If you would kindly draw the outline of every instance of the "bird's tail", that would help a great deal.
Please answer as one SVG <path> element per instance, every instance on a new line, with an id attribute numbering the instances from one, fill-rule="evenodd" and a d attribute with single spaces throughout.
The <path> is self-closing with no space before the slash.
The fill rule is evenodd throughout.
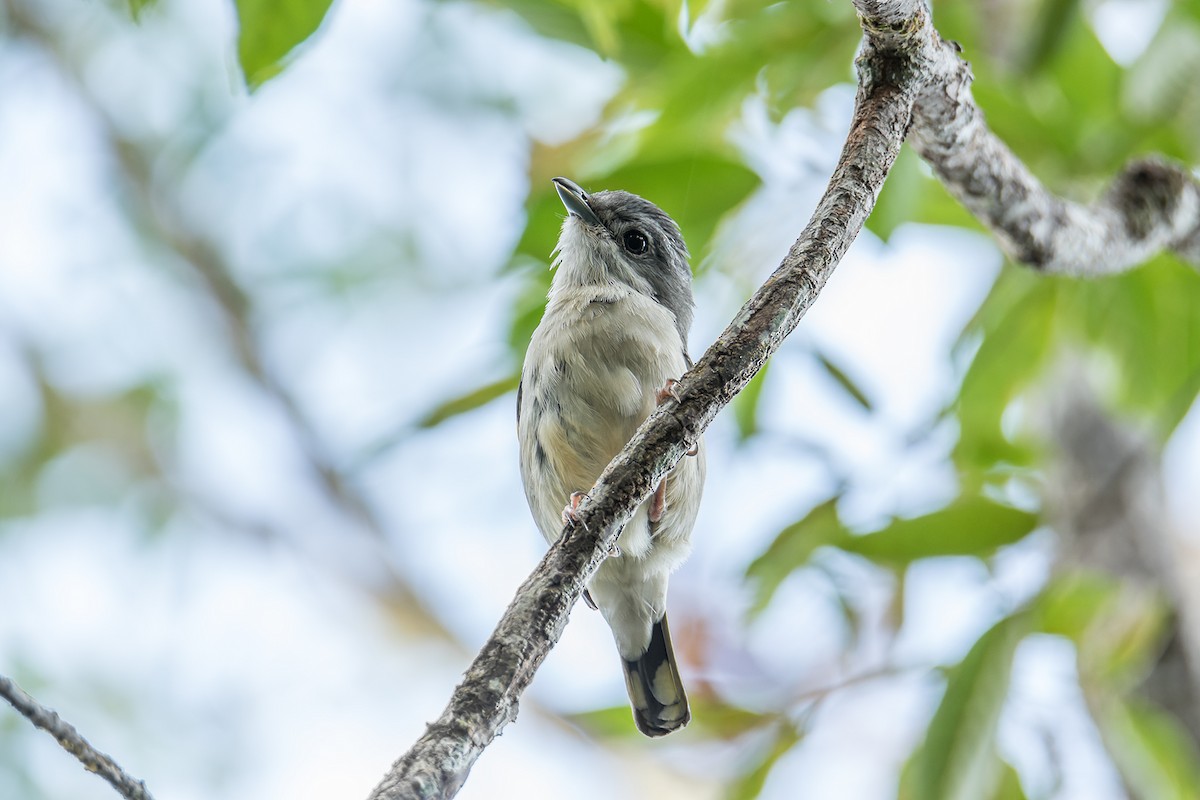
<path id="1" fill-rule="evenodd" d="M 675 660 L 666 617 L 652 624 L 650 641 L 647 651 L 637 660 L 624 660 L 625 677 L 636 726 L 645 735 L 651 737 L 664 736 L 687 725 L 691 718 L 687 700 Z"/>

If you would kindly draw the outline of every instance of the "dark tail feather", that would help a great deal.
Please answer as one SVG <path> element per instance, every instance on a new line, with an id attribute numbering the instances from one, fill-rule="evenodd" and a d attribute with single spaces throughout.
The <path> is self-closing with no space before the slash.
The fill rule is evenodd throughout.
<path id="1" fill-rule="evenodd" d="M 626 682 L 633 710 L 635 724 L 644 735 L 651 737 L 664 736 L 687 725 L 690 720 L 690 711 L 673 652 L 666 616 L 652 625 L 649 648 L 637 661 L 624 661 Z"/>

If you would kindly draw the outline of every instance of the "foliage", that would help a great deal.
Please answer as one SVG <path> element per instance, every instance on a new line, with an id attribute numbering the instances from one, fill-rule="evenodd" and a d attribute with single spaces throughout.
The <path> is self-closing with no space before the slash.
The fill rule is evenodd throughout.
<path id="1" fill-rule="evenodd" d="M 236 0 L 239 25 L 238 56 L 247 83 L 251 88 L 256 87 L 281 71 L 289 54 L 313 34 L 324 19 L 333 0 Z"/>

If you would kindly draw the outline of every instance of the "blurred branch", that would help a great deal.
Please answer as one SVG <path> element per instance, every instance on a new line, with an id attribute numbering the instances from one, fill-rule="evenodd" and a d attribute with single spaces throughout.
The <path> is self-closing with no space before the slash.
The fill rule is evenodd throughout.
<path id="1" fill-rule="evenodd" d="M 1003 142 L 990 131 L 969 90 L 973 77 L 969 64 L 960 58 L 957 44 L 906 33 L 907 47 L 919 48 L 931 67 L 930 79 L 914 105 L 910 142 L 951 192 L 993 233 L 1011 257 L 1044 272 L 1093 276 L 1128 270 L 1167 248 L 1186 261 L 1200 268 L 1200 181 L 1185 168 L 1155 157 L 1130 162 L 1096 203 L 1087 206 L 1064 200 L 1049 192 Z"/>
<path id="2" fill-rule="evenodd" d="M 131 777 L 109 756 L 97 750 L 71 725 L 65 721 L 55 712 L 41 705 L 6 676 L 0 674 L 0 695 L 37 727 L 49 732 L 66 751 L 75 756 L 89 772 L 98 774 L 110 783 L 121 795 L 129 800 L 154 800 L 142 781 Z"/>
<path id="3" fill-rule="evenodd" d="M 678 399 L 660 406 L 606 470 L 579 509 L 578 521 L 570 524 L 523 585 L 453 695 L 443 714 L 392 767 L 370 796 L 375 800 L 451 797 L 462 787 L 474 762 L 505 725 L 515 719 L 519 697 L 562 632 L 571 610 L 589 579 L 615 543 L 621 527 L 717 415 L 746 384 L 797 325 L 864 224 L 899 150 L 922 77 L 921 51 L 905 52 L 896 48 L 890 25 L 912 26 L 928 37 L 937 37 L 922 6 L 913 5 L 910 17 L 899 17 L 884 4 L 860 0 L 867 36 L 858 61 L 860 81 L 853 118 L 840 160 L 811 219 L 784 260 L 677 387 Z"/>
<path id="4" fill-rule="evenodd" d="M 1200 742 L 1200 625 L 1194 615 L 1200 601 L 1195 584 L 1182 576 L 1186 567 L 1166 514 L 1159 451 L 1149 438 L 1117 422 L 1098 402 L 1085 377 L 1072 368 L 1057 386 L 1047 427 L 1058 457 L 1046 480 L 1047 499 L 1062 545 L 1058 566 L 1063 569 L 1082 568 L 1104 572 L 1144 591 L 1165 595 L 1174 611 L 1163 648 L 1139 687 L 1143 695 L 1178 719 L 1196 742 Z"/>
<path id="5" fill-rule="evenodd" d="M 266 363 L 253 324 L 254 300 L 239 284 L 217 241 L 199 231 L 182 208 L 178 197 L 168 189 L 179 182 L 162 180 L 155 172 L 159 154 L 152 146 L 124 135 L 107 109 L 89 91 L 82 78 L 83 69 L 55 31 L 39 16 L 39 10 L 18 0 L 3 0 L 12 32 L 36 43 L 58 63 L 64 78 L 73 85 L 81 102 L 91 111 L 98 124 L 102 140 L 109 146 L 134 203 L 134 214 L 148 224 L 143 225 L 195 275 L 222 318 L 237 364 L 278 407 L 320 488 L 330 503 L 356 522 L 371 536 L 371 565 L 384 570 L 385 585 L 372 588 L 390 605 L 403 605 L 419 619 L 421 630 L 453 643 L 455 639 L 412 590 L 407 580 L 390 561 L 386 526 L 368 500 L 331 460 L 322 439 L 290 391 Z"/>

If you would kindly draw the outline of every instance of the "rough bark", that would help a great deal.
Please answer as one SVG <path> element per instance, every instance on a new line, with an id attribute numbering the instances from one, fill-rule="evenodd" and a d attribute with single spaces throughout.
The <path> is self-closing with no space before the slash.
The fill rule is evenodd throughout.
<path id="1" fill-rule="evenodd" d="M 915 3 L 912 16 L 888 13 L 896 4 L 864 2 L 859 4 L 867 34 L 858 62 L 860 80 L 854 115 L 841 158 L 812 217 L 784 260 L 677 387 L 678 401 L 668 401 L 646 421 L 623 451 L 612 461 L 579 509 L 579 522 L 570 524 L 521 588 L 439 718 L 393 766 L 371 795 L 372 800 L 450 797 L 462 786 L 473 763 L 502 728 L 516 717 L 519 696 L 560 635 L 582 590 L 617 538 L 620 528 L 716 416 L 756 373 L 798 323 L 865 222 L 901 146 L 924 69 L 920 52 L 895 33 L 900 26 L 911 36 L 936 37 L 922 7 Z"/>
<path id="2" fill-rule="evenodd" d="M 33 724 L 51 734 L 65 750 L 75 756 L 88 771 L 98 774 L 111 784 L 121 795 L 129 800 L 154 800 L 143 782 L 128 775 L 112 758 L 96 749 L 71 725 L 59 717 L 57 713 L 41 705 L 6 676 L 0 675 L 0 695 Z"/>
<path id="3" fill-rule="evenodd" d="M 1154 157 L 1130 162 L 1096 203 L 1087 206 L 1062 199 L 1049 192 L 990 130 L 969 89 L 974 76 L 955 44 L 937 39 L 924 55 L 931 68 L 930 80 L 916 101 L 909 141 L 953 194 L 994 234 L 1011 258 L 1045 272 L 1089 276 L 1118 272 L 1134 267 L 1166 248 L 1200 268 L 1200 181 L 1183 167 Z"/>

